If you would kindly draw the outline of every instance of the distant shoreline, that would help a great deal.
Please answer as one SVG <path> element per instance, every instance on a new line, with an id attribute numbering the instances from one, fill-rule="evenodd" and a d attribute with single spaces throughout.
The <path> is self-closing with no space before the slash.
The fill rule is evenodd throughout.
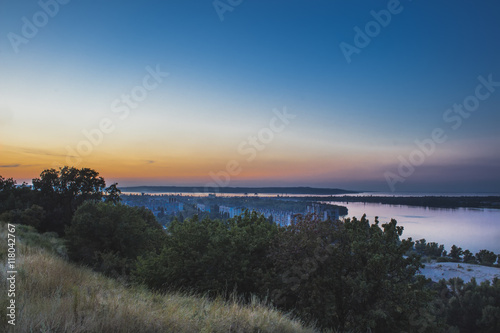
<path id="1" fill-rule="evenodd" d="M 373 192 L 374 195 L 361 195 L 369 192 L 362 192 L 339 189 L 318 188 L 306 187 L 230 187 L 206 188 L 190 186 L 136 186 L 134 187 L 125 187 L 121 188 L 122 192 L 134 193 L 157 194 L 164 193 L 181 194 L 192 194 L 203 193 L 210 194 L 214 193 L 218 195 L 231 194 L 251 195 L 255 194 L 264 195 L 271 195 L 273 194 L 282 199 L 303 200 L 329 202 L 352 202 L 375 203 L 389 205 L 398 205 L 419 207 L 440 208 L 448 208 L 452 209 L 461 208 L 483 208 L 500 209 L 500 196 L 496 195 L 486 195 L 482 196 L 466 195 L 461 196 L 457 195 L 450 196 L 440 195 L 404 196 L 395 196 L 377 195 L 377 192 Z"/>
<path id="2" fill-rule="evenodd" d="M 206 187 L 184 186 L 136 186 L 132 187 L 123 187 L 119 188 L 124 192 L 149 193 L 211 193 L 221 194 L 225 193 L 230 194 L 252 194 L 256 193 L 261 194 L 273 194 L 282 195 L 291 194 L 314 195 L 326 195 L 355 194 L 363 192 L 338 189 L 305 187 Z"/>
<path id="3" fill-rule="evenodd" d="M 487 208 L 500 209 L 500 196 L 417 196 L 398 197 L 376 196 L 346 196 L 333 196 L 320 198 L 318 197 L 314 198 L 315 200 L 339 202 L 353 202 L 376 203 L 390 205 L 399 205 L 438 208 Z"/>

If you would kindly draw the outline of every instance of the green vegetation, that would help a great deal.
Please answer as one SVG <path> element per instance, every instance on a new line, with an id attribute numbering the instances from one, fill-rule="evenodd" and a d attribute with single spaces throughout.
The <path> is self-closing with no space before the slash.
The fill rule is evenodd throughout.
<path id="1" fill-rule="evenodd" d="M 3 220 L 15 223 L 23 223 L 23 219 L 28 220 L 27 224 L 35 226 L 41 232 L 56 232 L 60 235 L 64 235 L 64 230 L 71 222 L 73 215 L 79 206 L 88 200 L 100 200 L 104 199 L 109 202 L 118 202 L 120 192 L 114 184 L 107 188 L 104 179 L 94 170 L 87 168 L 78 169 L 73 167 L 63 167 L 58 170 L 52 169 L 45 170 L 40 174 L 40 178 L 33 179 L 33 189 L 26 185 L 16 186 L 16 182 L 12 179 L 5 179 L 0 176 L 0 214 L 9 214 L 1 216 Z"/>
<path id="2" fill-rule="evenodd" d="M 135 264 L 135 260 L 139 255 L 152 252 L 152 255 L 159 250 L 166 237 L 162 229 L 151 212 L 143 208 L 130 207 L 119 204 L 87 201 L 79 207 L 75 213 L 71 224 L 66 230 L 66 234 L 68 253 L 70 259 L 84 264 L 97 270 L 115 277 L 128 275 Z"/>
<path id="3" fill-rule="evenodd" d="M 484 265 L 491 266 L 497 261 L 497 255 L 494 253 L 490 251 L 486 250 L 482 249 L 484 250 L 480 250 L 476 255 L 476 258 L 477 262 Z"/>
<path id="4" fill-rule="evenodd" d="M 139 259 L 135 273 L 135 279 L 155 289 L 164 289 L 169 288 L 194 290 L 198 292 L 213 295 L 227 294 L 234 290 L 247 297 L 260 291 L 261 283 L 265 280 L 271 264 L 266 255 L 274 236 L 277 232 L 277 226 L 268 222 L 264 217 L 248 213 L 244 215 L 227 221 L 205 219 L 198 221 L 197 217 L 180 222 L 176 220 L 169 226 L 167 239 L 160 254 L 147 253 Z"/>
<path id="5" fill-rule="evenodd" d="M 422 266 L 417 256 L 402 257 L 414 244 L 409 240 L 400 241 L 403 227 L 398 227 L 395 220 L 380 227 L 377 219 L 372 226 L 364 216 L 359 220 L 355 218 L 343 222 L 335 221 L 323 222 L 307 218 L 281 231 L 272 252 L 276 272 L 274 296 L 275 303 L 287 309 L 293 310 L 303 318 L 315 319 L 322 328 L 338 327 L 342 330 L 365 331 L 369 328 L 378 332 L 395 332 L 417 330 L 423 323 L 409 320 L 417 313 L 426 311 L 427 302 L 431 299 L 431 295 L 424 289 L 424 278 L 415 278 L 415 272 Z"/>
<path id="6" fill-rule="evenodd" d="M 426 243 L 425 239 L 415 241 L 414 247 L 416 252 L 424 256 L 428 256 L 432 258 L 442 257 L 441 256 L 444 252 L 444 245 L 438 245 L 438 244 L 434 242 Z"/>
<path id="7" fill-rule="evenodd" d="M 408 253 L 412 253 L 414 252 L 424 257 L 424 260 L 434 259 L 438 262 L 462 262 L 472 264 L 476 264 L 488 266 L 493 266 L 497 260 L 497 255 L 493 252 L 483 249 L 474 255 L 469 249 L 464 250 L 456 245 L 452 245 L 449 254 L 444 249 L 444 245 L 439 245 L 433 242 L 427 244 L 425 239 L 415 241 L 414 249 Z M 500 264 L 497 264 L 498 267 Z"/>
<path id="8" fill-rule="evenodd" d="M 304 326 L 302 323 L 254 298 L 244 303 L 234 295 L 228 301 L 221 298 L 214 299 L 190 294 L 151 292 L 140 286 L 125 286 L 117 281 L 68 262 L 55 253 L 59 252 L 63 241 L 54 234 L 39 235 L 31 228 L 18 226 L 16 232 L 19 241 L 17 247 L 19 257 L 16 301 L 19 311 L 15 327 L 7 324 L 5 315 L 0 316 L 0 332 L 89 332 L 93 333 L 110 332 L 130 333 L 145 332 L 316 332 L 313 328 Z M 7 305 L 7 286 L 3 282 L 0 286 L 0 304 L 4 310 Z M 0 259 L 3 263 L 6 259 L 6 242 L 0 242 Z M 6 225 L 0 222 L 0 239 L 6 240 Z M 46 244 L 53 244 L 53 248 L 41 248 L 35 245 L 39 241 Z M 5 282 L 5 270 L 1 270 L 0 277 Z"/>
<path id="9" fill-rule="evenodd" d="M 486 281 L 478 285 L 474 279 L 468 283 L 464 283 L 459 277 L 448 281 L 443 280 L 434 286 L 434 288 L 440 296 L 435 301 L 437 308 L 437 313 L 447 324 L 451 332 L 470 333 L 493 333 L 500 332 L 500 279 L 495 279 L 492 283 Z"/>

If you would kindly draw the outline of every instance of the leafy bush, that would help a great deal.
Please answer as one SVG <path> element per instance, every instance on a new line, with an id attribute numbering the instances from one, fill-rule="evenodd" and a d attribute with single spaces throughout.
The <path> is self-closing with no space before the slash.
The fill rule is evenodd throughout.
<path id="1" fill-rule="evenodd" d="M 275 289 L 272 294 L 273 301 L 279 306 L 295 312 L 303 318 L 316 321 L 323 328 L 337 327 L 341 330 L 365 331 L 369 329 L 375 332 L 400 332 L 423 327 L 429 332 L 434 329 L 435 321 L 426 308 L 431 296 L 424 288 L 424 278 L 415 278 L 415 272 L 422 266 L 417 256 L 404 257 L 405 253 L 414 246 L 411 240 L 400 240 L 403 228 L 397 226 L 395 220 L 380 227 L 377 219 L 371 226 L 364 215 L 359 221 L 355 218 L 343 221 L 320 221 L 310 216 L 279 232 L 271 253 L 272 260 L 275 264 Z"/>
<path id="2" fill-rule="evenodd" d="M 14 179 L 10 178 L 6 179 L 0 176 L 0 214 L 13 210 L 23 210 L 28 208 L 35 204 L 35 195 L 29 186 L 25 183 L 18 185 Z"/>
<path id="3" fill-rule="evenodd" d="M 16 209 L 5 212 L 0 215 L 0 220 L 10 223 L 26 225 L 36 227 L 34 228 L 39 228 L 42 222 L 45 218 L 45 212 L 42 207 L 37 205 L 33 205 L 29 208 L 24 210 Z"/>
<path id="4" fill-rule="evenodd" d="M 477 263 L 476 259 L 472 253 L 468 250 L 465 250 L 463 253 L 463 262 L 466 263 L 475 264 Z"/>
<path id="5" fill-rule="evenodd" d="M 478 285 L 474 277 L 468 284 L 459 278 L 455 278 L 448 281 L 442 280 L 435 288 L 439 292 L 442 303 L 442 314 L 450 328 L 455 329 L 462 333 L 489 333 L 500 332 L 500 279 L 494 279 L 493 283 L 486 281 Z"/>
<path id="6" fill-rule="evenodd" d="M 497 255 L 493 252 L 483 249 L 476 253 L 476 258 L 479 263 L 485 265 L 491 266 L 495 263 L 497 259 Z"/>
<path id="7" fill-rule="evenodd" d="M 461 260 L 461 256 L 463 253 L 463 251 L 461 247 L 457 247 L 456 245 L 453 245 L 451 248 L 449 255 L 449 256 L 454 262 L 458 262 Z"/>
<path id="8" fill-rule="evenodd" d="M 435 260 L 438 262 L 455 262 L 457 261 L 451 258 L 445 257 L 440 257 Z"/>
<path id="9" fill-rule="evenodd" d="M 434 258 L 441 257 L 444 251 L 444 245 L 438 245 L 438 243 L 432 242 L 428 243 L 427 244 L 425 239 L 422 239 L 415 241 L 415 251 L 420 254 L 425 256 L 429 256 Z"/>
<path id="10" fill-rule="evenodd" d="M 202 293 L 217 294 L 229 293 L 234 289 L 243 294 L 255 293 L 260 290 L 264 276 L 269 270 L 270 263 L 266 258 L 267 250 L 273 237 L 277 231 L 277 226 L 270 223 L 262 216 L 247 212 L 243 215 L 227 221 L 213 220 L 206 218 L 200 221 L 197 216 L 182 222 L 174 220 L 169 227 L 167 239 L 163 250 L 158 254 L 147 254 L 139 259 L 134 274 L 136 280 L 156 289 L 175 288 L 194 290 Z"/>
<path id="11" fill-rule="evenodd" d="M 87 268 L 69 263 L 62 258 L 35 247 L 25 246 L 26 242 L 25 234 L 21 235 L 18 227 L 16 231 L 23 245 L 23 250 L 19 254 L 16 282 L 16 305 L 19 312 L 15 326 L 7 324 L 8 317 L 4 314 L 0 317 L 0 326 L 3 332 L 60 332 L 83 333 L 112 332 L 129 333 L 146 332 L 150 333 L 171 332 L 189 333 L 196 332 L 254 332 L 313 333 L 318 331 L 312 327 L 306 327 L 299 321 L 255 299 L 246 306 L 236 297 L 230 301 L 219 299 L 214 300 L 190 294 L 173 293 L 163 294 L 155 293 L 138 286 L 125 286 L 115 280 L 96 273 Z M 0 305 L 5 310 L 9 304 L 8 283 L 0 283 Z M 0 223 L 0 238 L 5 240 L 7 231 L 5 225 Z M 7 272 L 4 268 L 0 272 L 0 279 L 6 282 Z M 34 229 L 26 228 L 26 235 L 31 234 Z M 5 242 L 0 242 L 0 250 Z"/>
<path id="12" fill-rule="evenodd" d="M 135 264 L 135 260 L 138 256 L 147 252 L 157 253 L 165 240 L 165 234 L 153 215 L 150 211 L 143 208 L 128 207 L 120 204 L 116 205 L 107 203 L 89 201 L 80 206 L 74 215 L 71 226 L 67 228 L 66 234 L 68 254 L 71 259 L 82 263 L 113 276 L 129 274 L 131 269 Z"/>

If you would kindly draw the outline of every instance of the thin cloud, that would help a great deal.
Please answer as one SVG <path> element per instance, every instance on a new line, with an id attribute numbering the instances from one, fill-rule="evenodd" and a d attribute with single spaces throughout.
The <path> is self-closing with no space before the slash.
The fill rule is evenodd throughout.
<path id="1" fill-rule="evenodd" d="M 49 156 L 62 157 L 79 157 L 77 156 L 70 155 L 64 154 L 59 154 L 50 152 L 45 150 L 21 147 L 11 146 L 4 146 L 15 152 L 21 152 L 26 154 L 35 155 Z"/>
<path id="2" fill-rule="evenodd" d="M 0 168 L 11 168 L 28 167 L 39 166 L 42 164 L 31 164 L 25 165 L 18 163 L 13 163 L 15 164 L 1 165 L 0 164 Z"/>
<path id="3" fill-rule="evenodd" d="M 16 168 L 21 166 L 21 164 L 11 164 L 7 165 L 0 165 L 0 168 Z"/>

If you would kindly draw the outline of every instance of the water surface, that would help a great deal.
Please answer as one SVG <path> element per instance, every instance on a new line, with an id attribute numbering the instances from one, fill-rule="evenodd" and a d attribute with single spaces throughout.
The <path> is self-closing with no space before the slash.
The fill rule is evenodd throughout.
<path id="1" fill-rule="evenodd" d="M 398 205 L 389 205 L 374 203 L 348 202 L 331 202 L 331 203 L 348 207 L 348 217 L 355 216 L 359 218 L 365 213 L 370 221 L 374 222 L 374 217 L 378 216 L 381 224 L 388 222 L 393 218 L 397 220 L 398 224 L 404 227 L 403 238 L 411 237 L 415 240 L 424 238 L 429 242 L 436 242 L 444 245 L 447 252 L 454 244 L 475 253 L 482 249 L 487 249 L 500 255 L 500 209 L 486 209 L 468 208 L 448 209 L 417 207 Z"/>

